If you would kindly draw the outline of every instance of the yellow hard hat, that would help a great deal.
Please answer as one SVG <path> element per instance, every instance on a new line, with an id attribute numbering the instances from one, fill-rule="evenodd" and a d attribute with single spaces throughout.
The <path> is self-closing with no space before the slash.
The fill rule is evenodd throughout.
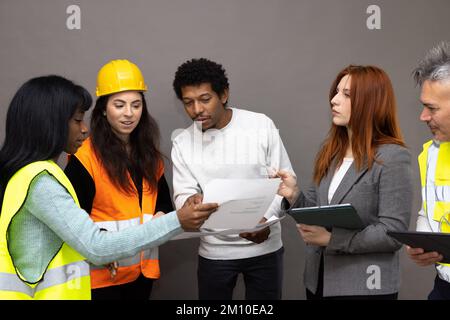
<path id="1" fill-rule="evenodd" d="M 96 95 L 97 97 L 119 92 L 131 90 L 146 91 L 147 87 L 141 72 L 135 64 L 127 60 L 112 60 L 103 66 L 99 71 L 97 76 Z"/>

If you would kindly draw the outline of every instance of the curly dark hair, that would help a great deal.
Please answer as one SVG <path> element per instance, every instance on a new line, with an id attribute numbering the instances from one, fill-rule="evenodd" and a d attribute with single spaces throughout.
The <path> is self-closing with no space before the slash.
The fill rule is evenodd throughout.
<path id="1" fill-rule="evenodd" d="M 204 58 L 188 60 L 179 67 L 175 74 L 175 78 L 173 82 L 173 87 L 177 96 L 181 101 L 182 97 L 182 88 L 186 86 L 197 85 L 205 83 L 209 83 L 213 91 L 220 97 L 229 87 L 229 83 L 224 68 L 219 64 Z"/>

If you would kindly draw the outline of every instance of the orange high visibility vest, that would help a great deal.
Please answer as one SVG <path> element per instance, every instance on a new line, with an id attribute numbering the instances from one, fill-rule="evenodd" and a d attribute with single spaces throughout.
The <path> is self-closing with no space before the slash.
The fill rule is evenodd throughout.
<path id="1" fill-rule="evenodd" d="M 95 194 L 90 215 L 91 219 L 101 228 L 111 231 L 119 231 L 135 225 L 141 224 L 151 219 L 154 214 L 157 196 L 157 190 L 151 192 L 147 181 L 143 180 L 142 210 L 139 205 L 139 198 L 135 187 L 130 175 L 129 180 L 137 193 L 127 194 L 116 186 L 110 179 L 105 169 L 95 154 L 90 138 L 88 138 L 78 150 L 75 155 L 89 173 L 93 180 L 95 185 Z M 147 278 L 158 279 L 160 274 L 158 255 L 158 247 L 154 247 L 143 251 L 132 257 L 124 259 L 118 261 L 118 268 L 116 276 L 113 279 L 109 270 L 104 266 L 97 266 L 91 265 L 91 285 L 93 289 L 128 283 L 136 280 L 141 273 Z M 162 166 L 159 175 L 160 178 L 163 173 Z"/>

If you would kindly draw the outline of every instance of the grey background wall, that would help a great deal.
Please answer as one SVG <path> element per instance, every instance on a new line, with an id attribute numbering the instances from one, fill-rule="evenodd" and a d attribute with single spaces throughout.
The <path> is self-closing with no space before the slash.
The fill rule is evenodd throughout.
<path id="1" fill-rule="evenodd" d="M 441 40 L 449 40 L 450 20 L 450 0 L 228 0 L 131 0 L 127 1 L 99 0 L 0 0 L 0 141 L 4 139 L 4 122 L 9 101 L 19 86 L 29 78 L 45 74 L 61 74 L 85 86 L 94 94 L 96 73 L 101 66 L 111 59 L 124 58 L 134 61 L 141 69 L 150 88 L 147 97 L 151 112 L 159 123 L 162 135 L 162 150 L 169 156 L 171 147 L 170 136 L 173 129 L 187 127 L 190 122 L 173 92 L 171 85 L 177 66 L 189 58 L 206 57 L 222 63 L 228 72 L 231 94 L 230 105 L 268 114 L 277 125 L 302 186 L 309 183 L 315 154 L 329 127 L 330 118 L 327 98 L 329 87 L 337 72 L 349 64 L 372 64 L 380 66 L 391 76 L 397 96 L 402 131 L 414 157 L 419 154 L 423 142 L 429 139 L 428 129 L 417 120 L 421 109 L 418 99 L 419 91 L 413 84 L 410 73 L 426 50 Z M 162 278 L 154 286 L 153 299 L 196 299 L 197 240 L 169 242 L 160 248 Z M 298 236 L 292 219 L 285 219 L 282 224 L 285 253 L 284 299 L 304 299 L 304 290 L 302 278 L 304 244 Z M 424 299 L 431 288 L 434 272 L 432 268 L 419 268 L 408 261 L 402 249 L 401 265 L 403 272 L 400 299 Z M 378 5 L 381 10 L 381 30 L 368 30 L 366 22 L 371 15 L 365 12 L 370 5 Z M 69 5 L 78 5 L 81 10 L 81 29 L 69 30 L 65 24 L 71 15 L 65 12 Z M 420 201 L 418 173 L 415 165 L 414 180 L 416 187 L 411 229 L 414 228 Z M 240 279 L 235 298 L 244 298 L 243 286 Z M 171 169 L 168 163 L 167 176 L 171 181 Z"/>

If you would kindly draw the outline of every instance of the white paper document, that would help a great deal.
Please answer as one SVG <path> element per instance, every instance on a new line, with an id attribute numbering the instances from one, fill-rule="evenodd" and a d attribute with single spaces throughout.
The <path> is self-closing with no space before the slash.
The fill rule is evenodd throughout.
<path id="1" fill-rule="evenodd" d="M 211 181 L 205 186 L 204 191 L 203 203 L 219 203 L 219 208 L 204 223 L 198 232 L 186 232 L 173 238 L 173 240 L 198 237 L 202 236 L 218 234 L 238 234 L 244 232 L 255 232 L 281 220 L 274 216 L 263 224 L 259 223 L 275 198 L 281 179 L 276 179 L 216 179 Z"/>
<path id="2" fill-rule="evenodd" d="M 278 179 L 213 179 L 205 186 L 204 191 L 203 203 L 218 203 L 220 208 L 210 216 L 201 227 L 203 229 L 245 229 L 255 227 L 263 217 L 274 199 L 281 181 Z"/>
<path id="3" fill-rule="evenodd" d="M 245 232 L 255 232 L 263 229 L 269 226 L 282 220 L 285 216 L 280 217 L 272 216 L 266 222 L 249 229 L 232 229 L 218 230 L 212 231 L 203 229 L 199 231 L 187 232 L 183 232 L 183 233 L 172 238 L 171 240 L 176 240 L 196 238 L 204 236 L 218 235 L 235 234 L 239 234 Z"/>

